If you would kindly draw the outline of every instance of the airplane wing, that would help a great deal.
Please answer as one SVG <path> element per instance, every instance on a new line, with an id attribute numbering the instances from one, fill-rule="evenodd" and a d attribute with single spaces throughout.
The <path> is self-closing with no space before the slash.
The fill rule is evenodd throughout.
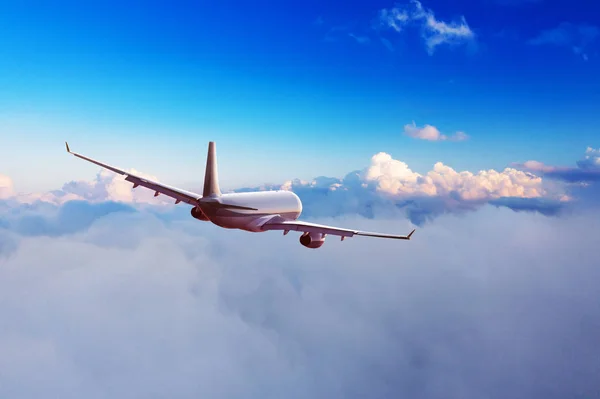
<path id="1" fill-rule="evenodd" d="M 317 233 L 340 236 L 342 240 L 346 237 L 351 237 L 355 235 L 360 236 L 409 240 L 415 231 L 415 229 L 405 236 L 362 231 L 356 230 L 346 229 L 323 225 L 300 221 L 282 220 L 279 218 L 275 218 L 270 221 L 268 221 L 260 227 L 265 231 L 270 230 L 282 230 L 286 232 L 291 230 L 312 233 Z"/>
<path id="2" fill-rule="evenodd" d="M 155 196 L 162 194 L 175 199 L 176 204 L 183 202 L 193 205 L 197 205 L 202 196 L 198 194 L 173 187 L 144 178 L 109 165 L 95 160 L 71 151 L 67 142 L 65 141 L 67 152 L 77 157 L 85 160 L 122 175 L 126 176 L 125 180 L 133 183 L 133 187 L 135 188 L 139 186 L 145 187 L 155 191 Z"/>

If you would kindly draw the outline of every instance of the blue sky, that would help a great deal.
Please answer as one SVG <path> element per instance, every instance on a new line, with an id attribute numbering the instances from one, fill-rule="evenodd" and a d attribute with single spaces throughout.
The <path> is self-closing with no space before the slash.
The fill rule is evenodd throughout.
<path id="1" fill-rule="evenodd" d="M 207 140 L 217 140 L 223 185 L 248 185 L 321 175 L 340 176 L 367 165 L 372 154 L 383 151 L 407 163 L 414 171 L 427 172 L 437 160 L 460 170 L 498 169 L 532 159 L 554 165 L 573 165 L 588 146 L 599 146 L 600 36 L 597 31 L 599 7 L 590 2 L 495 0 L 465 1 L 422 1 L 422 9 L 438 23 L 465 25 L 470 33 L 428 50 L 427 18 L 414 18 L 398 32 L 382 19 L 382 10 L 406 10 L 414 15 L 416 3 L 371 2 L 304 2 L 299 6 L 283 2 L 126 2 L 5 2 L 0 5 L 0 104 L 1 172 L 12 177 L 18 190 L 53 189 L 72 179 L 90 178 L 97 169 L 74 161 L 62 152 L 65 138 L 75 149 L 127 168 L 132 167 L 177 185 L 202 180 Z M 434 142 L 407 137 L 402 130 L 414 121 L 417 126 L 432 125 L 448 137 L 458 131 L 467 133 L 468 140 Z"/>

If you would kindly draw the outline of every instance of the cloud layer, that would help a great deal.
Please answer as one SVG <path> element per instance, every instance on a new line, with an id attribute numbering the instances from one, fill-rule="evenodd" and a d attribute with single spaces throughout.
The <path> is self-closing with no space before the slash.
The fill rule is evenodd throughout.
<path id="1" fill-rule="evenodd" d="M 416 0 L 412 0 L 407 4 L 393 7 L 380 10 L 378 17 L 379 26 L 385 29 L 390 29 L 396 32 L 400 32 L 406 28 L 412 26 L 418 26 L 421 31 L 421 35 L 425 43 L 427 50 L 430 55 L 434 53 L 436 48 L 441 45 L 455 46 L 473 43 L 475 36 L 463 16 L 459 21 L 446 22 L 436 19 L 432 10 L 424 8 L 420 2 Z"/>
<path id="2" fill-rule="evenodd" d="M 565 167 L 545 165 L 544 163 L 532 160 L 516 165 L 524 169 L 537 173 L 549 178 L 556 179 L 571 183 L 583 183 L 600 181 L 600 150 L 595 149 L 588 147 L 583 158 L 577 162 L 577 167 Z"/>
<path id="3" fill-rule="evenodd" d="M 560 187 L 547 185 L 542 178 L 531 173 L 507 167 L 503 171 L 485 170 L 474 173 L 466 171 L 459 172 L 440 162 L 436 163 L 431 171 L 423 174 L 412 171 L 406 163 L 392 158 L 389 154 L 382 152 L 373 156 L 370 165 L 364 169 L 350 173 L 343 178 L 319 177 L 311 181 L 291 180 L 281 185 L 267 185 L 239 190 L 244 191 L 281 189 L 296 191 L 303 203 L 303 215 L 309 217 L 323 217 L 357 213 L 368 218 L 408 217 L 414 224 L 420 225 L 444 213 L 461 213 L 478 209 L 487 203 L 517 210 L 538 211 L 547 215 L 557 215 L 569 200 Z"/>
<path id="4" fill-rule="evenodd" d="M 238 192 L 248 191 L 282 189 L 296 191 L 303 203 L 303 217 L 329 217 L 347 214 L 357 214 L 369 218 L 387 217 L 408 218 L 415 224 L 420 225 L 444 213 L 461 213 L 478 209 L 487 204 L 510 208 L 517 211 L 537 211 L 545 215 L 557 215 L 572 203 L 581 193 L 574 193 L 571 187 L 560 182 L 584 181 L 590 183 L 600 178 L 600 169 L 596 169 L 598 164 L 598 151 L 589 148 L 584 159 L 580 160 L 578 168 L 558 168 L 531 161 L 501 170 L 482 170 L 477 172 L 457 171 L 441 162 L 436 163 L 430 171 L 423 174 L 414 171 L 405 163 L 383 152 L 374 155 L 366 168 L 348 173 L 344 178 L 320 176 L 310 181 L 293 179 L 281 184 L 266 184 L 259 187 L 239 188 Z M 40 202 L 58 205 L 74 201 L 89 201 L 93 202 L 114 201 L 130 204 L 172 205 L 174 201 L 164 196 L 154 197 L 152 191 L 140 187 L 134 190 L 131 183 L 124 181 L 123 177 L 107 171 L 101 171 L 93 181 L 73 181 L 64 185 L 62 189 L 39 194 L 14 194 L 10 179 L 3 177 L 3 195 L 6 201 L 33 204 Z M 411 132 L 432 138 L 441 135 L 434 127 L 416 128 L 420 132 Z M 143 175 L 157 181 L 156 177 Z"/>
<path id="5" fill-rule="evenodd" d="M 558 219 L 487 208 L 479 214 L 460 218 L 448 215 L 420 232 L 419 239 L 401 243 L 372 239 L 331 240 L 317 252 L 304 249 L 293 235 L 255 234 L 222 229 L 191 219 L 181 206 L 159 218 L 146 211 L 98 213 L 91 203 L 78 210 L 60 211 L 62 206 L 36 204 L 12 206 L 10 227 L 0 227 L 0 359 L 0 397 L 125 398 L 137 397 L 210 398 L 361 398 L 417 397 L 427 399 L 534 397 L 555 398 L 593 395 L 599 388 L 600 359 L 597 346 L 599 312 L 597 283 L 600 275 L 595 254 L 598 215 Z M 13 229 L 21 218 L 35 215 L 52 224 L 58 212 L 63 215 L 52 237 L 27 228 Z M 366 220 L 354 217 L 334 222 L 369 230 L 397 231 L 397 222 Z M 89 223 L 72 228 L 83 216 Z M 105 211 L 115 206 L 104 202 Z"/>
<path id="6" fill-rule="evenodd" d="M 425 126 L 421 127 L 417 127 L 414 120 L 412 124 L 408 124 L 404 126 L 404 132 L 407 136 L 418 139 L 430 141 L 463 141 L 468 139 L 468 135 L 466 133 L 459 131 L 452 135 L 448 136 L 443 134 L 434 126 L 426 124 Z"/>

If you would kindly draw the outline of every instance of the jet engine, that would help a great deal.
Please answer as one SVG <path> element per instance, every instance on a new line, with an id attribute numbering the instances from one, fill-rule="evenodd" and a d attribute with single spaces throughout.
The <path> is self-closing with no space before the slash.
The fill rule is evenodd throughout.
<path id="1" fill-rule="evenodd" d="M 191 209 L 191 215 L 196 219 L 203 221 L 209 221 L 209 220 L 201 210 L 200 208 L 196 207 L 195 207 Z"/>
<path id="2" fill-rule="evenodd" d="M 308 248 L 319 248 L 324 244 L 326 235 L 319 233 L 305 233 L 301 235 L 299 240 L 302 245 Z"/>

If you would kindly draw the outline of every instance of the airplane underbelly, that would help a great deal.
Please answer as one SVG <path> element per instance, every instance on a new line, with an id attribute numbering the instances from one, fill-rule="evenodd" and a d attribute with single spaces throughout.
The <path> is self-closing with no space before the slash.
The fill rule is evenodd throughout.
<path id="1" fill-rule="evenodd" d="M 256 216 L 249 215 L 225 216 L 220 216 L 216 215 L 211 218 L 212 223 L 220 227 L 232 229 L 238 229 L 247 230 L 247 226 L 251 224 L 256 218 Z"/>
<path id="2" fill-rule="evenodd" d="M 238 193 L 222 195 L 221 199 L 223 203 L 244 206 L 257 209 L 254 210 L 219 209 L 208 215 L 211 221 L 222 228 L 238 229 L 256 232 L 261 232 L 260 224 L 274 215 L 279 215 L 289 220 L 295 220 L 300 216 L 302 209 L 302 205 L 298 197 L 293 193 L 285 191 L 269 192 Z"/>

